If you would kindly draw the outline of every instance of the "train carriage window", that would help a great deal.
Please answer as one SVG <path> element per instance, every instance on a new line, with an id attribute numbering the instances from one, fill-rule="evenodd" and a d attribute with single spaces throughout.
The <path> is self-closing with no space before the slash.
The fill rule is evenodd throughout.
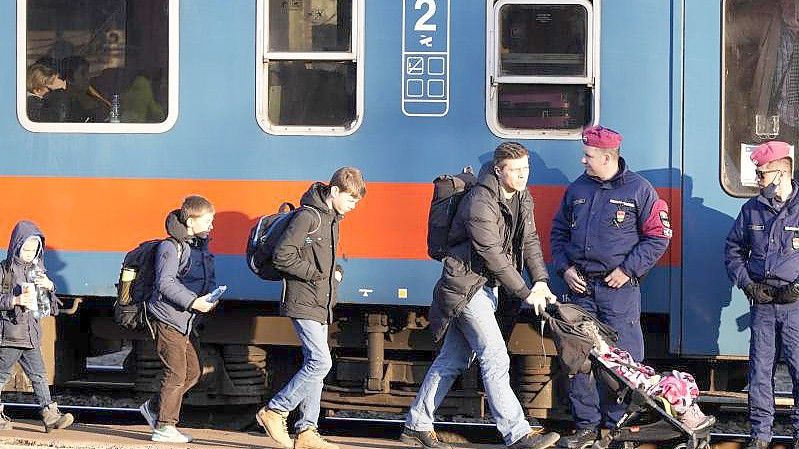
<path id="1" fill-rule="evenodd" d="M 598 41 L 598 33 L 595 28 L 598 5 L 586 0 L 547 1 L 543 0 L 501 0 L 489 3 L 487 54 L 487 121 L 492 131 L 500 137 L 542 138 L 579 138 L 581 129 L 596 120 L 598 76 L 598 52 L 595 46 Z"/>
<path id="2" fill-rule="evenodd" d="M 173 126 L 177 118 L 177 78 L 178 0 L 18 0 L 18 82 L 17 105 L 18 118 L 26 129 L 37 132 L 126 133 L 148 133 L 165 132 Z"/>
<path id="3" fill-rule="evenodd" d="M 722 106 L 720 172 L 722 186 L 730 194 L 736 196 L 752 196 L 757 194 L 754 167 L 746 156 L 753 146 L 768 140 L 784 140 L 796 148 L 799 128 L 799 7 L 796 0 L 778 0 L 765 2 L 761 0 L 725 0 L 723 6 L 723 35 Z M 794 161 L 797 155 L 794 149 Z"/>
<path id="4" fill-rule="evenodd" d="M 256 116 L 263 129 L 272 134 L 348 135 L 354 132 L 362 121 L 363 103 L 363 20 L 364 0 L 259 0 L 258 5 L 258 46 L 259 64 L 256 76 Z"/>

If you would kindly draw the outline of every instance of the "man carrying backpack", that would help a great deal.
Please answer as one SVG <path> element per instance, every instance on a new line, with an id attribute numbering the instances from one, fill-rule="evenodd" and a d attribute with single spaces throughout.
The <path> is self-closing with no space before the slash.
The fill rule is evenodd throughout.
<path id="1" fill-rule="evenodd" d="M 201 374 L 197 337 L 193 330 L 193 324 L 197 313 L 206 313 L 212 310 L 218 302 L 208 302 L 209 294 L 215 287 L 214 259 L 208 248 L 208 236 L 213 227 L 214 207 L 206 198 L 197 195 L 185 198 L 181 208 L 170 213 L 166 219 L 166 229 L 170 238 L 161 242 L 156 253 L 154 291 L 146 306 L 148 321 L 155 338 L 156 349 L 164 370 L 160 392 L 152 397 L 139 408 L 153 431 L 151 440 L 161 442 L 184 443 L 190 442 L 192 438 L 176 429 L 183 397 L 187 391 L 197 383 Z"/>
<path id="2" fill-rule="evenodd" d="M 528 150 L 518 142 L 504 142 L 495 149 L 493 160 L 481 168 L 476 185 L 467 192 L 459 204 L 449 231 L 449 248 L 443 260 L 443 272 L 434 290 L 430 314 L 431 326 L 436 341 L 444 340 L 441 350 L 427 373 L 407 416 L 401 439 L 403 443 L 426 448 L 450 448 L 438 439 L 433 428 L 434 413 L 457 377 L 464 372 L 475 358 L 479 361 L 485 390 L 491 413 L 506 445 L 514 449 L 542 449 L 555 444 L 559 437 L 556 433 L 538 434 L 532 430 L 510 385 L 509 376 L 510 358 L 495 314 L 500 288 L 504 299 L 518 298 L 533 306 L 536 312 L 555 299 L 547 284 L 548 277 L 534 220 L 532 198 L 527 188 L 529 169 Z M 527 270 L 534 287 L 528 287 L 521 273 L 523 266 Z"/>
<path id="3" fill-rule="evenodd" d="M 285 449 L 337 449 L 337 446 L 324 440 L 317 431 L 323 380 L 333 365 L 328 344 L 328 327 L 332 320 L 332 311 L 336 301 L 336 292 L 343 274 L 335 262 L 339 233 L 339 220 L 347 213 L 353 210 L 366 193 L 366 186 L 359 169 L 343 166 L 332 175 L 329 185 L 314 183 L 302 197 L 301 206 L 294 214 L 274 249 L 273 260 L 274 267 L 285 275 L 285 289 L 280 314 L 291 318 L 304 354 L 303 365 L 290 381 L 256 414 L 256 419 L 271 437 Z M 298 407 L 300 411 L 300 418 L 295 424 L 297 435 L 296 441 L 292 441 L 287 430 L 286 420 L 288 413 Z"/>

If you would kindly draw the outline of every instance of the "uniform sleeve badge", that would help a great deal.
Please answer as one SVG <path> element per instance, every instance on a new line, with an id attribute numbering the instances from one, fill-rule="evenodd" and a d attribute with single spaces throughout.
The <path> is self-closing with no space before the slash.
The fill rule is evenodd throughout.
<path id="1" fill-rule="evenodd" d="M 659 217 L 661 222 L 663 226 L 663 236 L 671 238 L 673 234 L 673 229 L 672 231 L 670 221 L 667 210 L 660 210 L 659 213 Z"/>

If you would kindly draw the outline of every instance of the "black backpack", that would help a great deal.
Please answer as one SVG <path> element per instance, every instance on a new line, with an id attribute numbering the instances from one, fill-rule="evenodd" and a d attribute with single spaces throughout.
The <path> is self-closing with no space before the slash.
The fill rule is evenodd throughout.
<path id="1" fill-rule="evenodd" d="M 448 248 L 448 237 L 452 222 L 460 202 L 466 193 L 477 183 L 477 179 L 469 165 L 463 169 L 462 173 L 455 175 L 442 175 L 433 180 L 434 188 L 429 212 L 427 242 L 429 257 L 441 261 L 447 254 Z"/>
<path id="2" fill-rule="evenodd" d="M 146 320 L 144 303 L 152 296 L 155 280 L 155 265 L 158 248 L 163 240 L 150 240 L 141 243 L 125 255 L 117 284 L 117 297 L 114 307 L 114 321 L 125 329 L 131 330 L 144 329 Z M 177 250 L 179 263 L 179 273 L 188 266 L 188 251 L 184 251 L 184 244 L 169 236 L 166 240 L 174 244 Z"/>
<path id="3" fill-rule="evenodd" d="M 277 213 L 261 217 L 251 229 L 247 243 L 246 258 L 249 269 L 256 275 L 262 279 L 272 281 L 282 280 L 285 275 L 274 267 L 273 260 L 273 253 L 278 242 L 288 226 L 292 218 L 300 209 L 295 208 L 291 203 L 284 202 L 279 208 Z M 319 219 L 319 224 L 309 235 L 318 231 L 321 224 L 321 216 L 317 210 L 309 206 L 300 206 L 314 211 Z"/>

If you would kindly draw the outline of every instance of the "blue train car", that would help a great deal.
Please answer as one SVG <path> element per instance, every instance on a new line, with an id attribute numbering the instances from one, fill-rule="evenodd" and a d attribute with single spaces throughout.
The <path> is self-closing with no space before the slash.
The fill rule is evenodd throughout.
<path id="1" fill-rule="evenodd" d="M 202 193 L 218 206 L 213 242 L 219 279 L 230 286 L 230 298 L 203 332 L 210 363 L 219 368 L 192 399 L 195 403 L 259 404 L 267 394 L 267 373 L 279 379 L 295 341 L 289 324 L 275 314 L 281 284 L 260 281 L 246 269 L 243 254 L 247 232 L 254 221 L 344 164 L 364 170 L 370 194 L 342 225 L 341 259 L 346 275 L 339 293 L 341 305 L 331 338 L 337 363 L 324 399 L 326 408 L 401 411 L 420 382 L 433 350 L 426 330 L 426 309 L 441 266 L 426 257 L 425 230 L 432 178 L 486 162 L 497 142 L 519 139 L 531 149 L 531 190 L 536 201 L 536 218 L 547 254 L 550 222 L 567 184 L 582 173 L 580 129 L 599 122 L 624 133 L 622 152 L 630 167 L 648 178 L 671 206 L 676 233 L 669 251 L 644 282 L 644 309 L 650 359 L 701 366 L 703 387 L 736 389 L 748 348 L 748 304 L 723 273 L 723 242 L 744 197 L 752 194 L 750 167 L 739 163 L 747 146 L 779 133 L 780 115 L 758 112 L 749 98 L 760 52 L 744 25 L 770 23 L 780 5 L 757 6 L 754 0 L 689 1 L 681 0 L 488 0 L 484 2 L 319 0 L 19 0 L 0 3 L 0 140 L 2 147 L 0 230 L 8 232 L 16 221 L 26 217 L 42 225 L 51 247 L 47 264 L 61 294 L 78 302 L 73 314 L 47 326 L 55 384 L 79 387 L 99 380 L 83 361 L 115 340 L 136 341 L 122 381 L 106 381 L 119 387 L 154 388 L 154 355 L 145 335 L 126 333 L 112 324 L 109 314 L 122 255 L 141 241 L 163 235 L 163 218 L 187 193 Z M 517 324 L 508 344 L 516 361 L 514 374 L 529 414 L 546 417 L 557 402 L 552 393 L 552 350 L 545 351 L 533 326 Z M 486 410 L 472 372 L 464 381 L 449 410 L 482 416 Z M 66 89 L 53 84 L 52 71 L 66 79 Z M 31 68 L 39 68 L 38 88 Z"/>

